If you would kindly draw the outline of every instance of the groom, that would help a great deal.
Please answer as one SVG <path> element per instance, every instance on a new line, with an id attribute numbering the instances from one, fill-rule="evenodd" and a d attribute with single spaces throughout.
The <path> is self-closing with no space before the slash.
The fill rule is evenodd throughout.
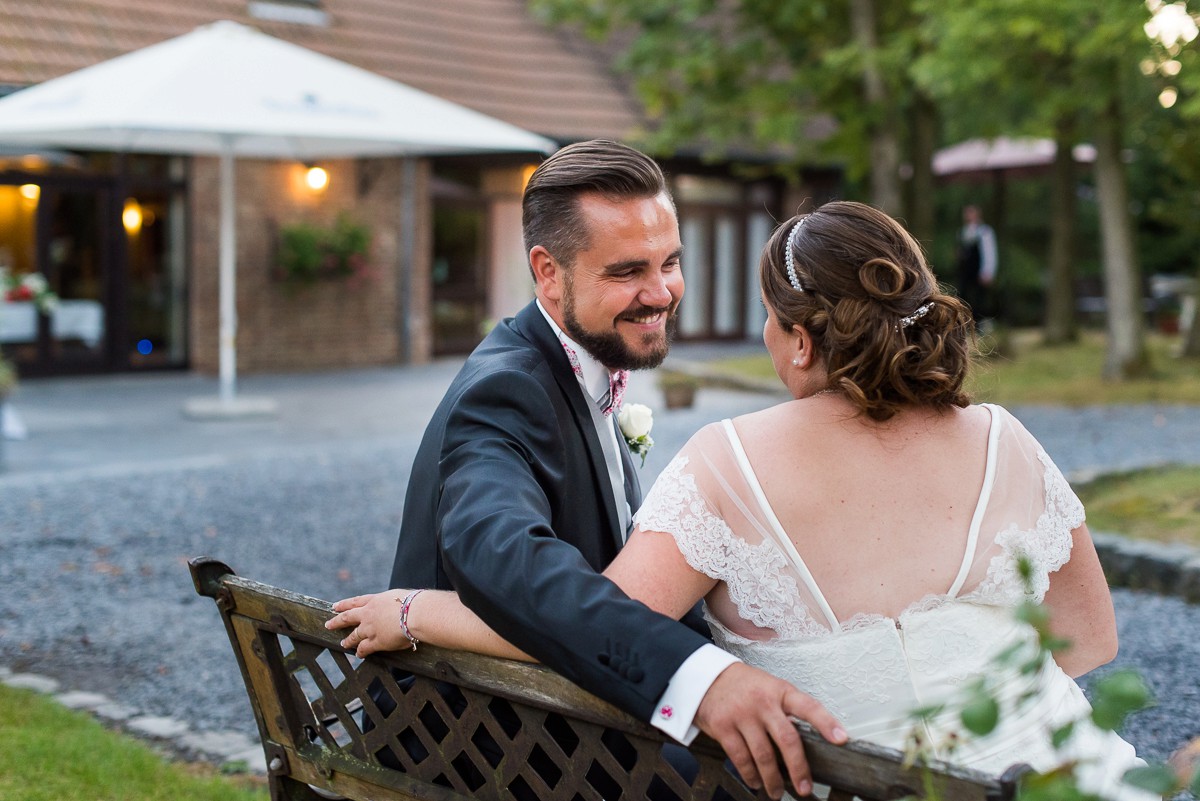
<path id="1" fill-rule="evenodd" d="M 701 729 L 720 742 L 746 782 L 778 796 L 784 789 L 772 743 L 780 749 L 798 790 L 809 777 L 800 742 L 788 715 L 808 720 L 829 734 L 833 721 L 820 705 L 785 682 L 735 660 L 689 626 L 653 612 L 600 574 L 623 544 L 642 498 L 634 464 L 615 423 L 628 370 L 652 368 L 663 362 L 684 286 L 677 215 L 661 169 L 644 154 L 614 142 L 597 140 L 564 147 L 534 171 L 523 197 L 523 237 L 536 288 L 536 300 L 499 326 L 472 352 L 433 416 L 414 461 L 390 586 L 454 589 L 471 609 L 507 640 L 586 689 L 686 744 Z"/>

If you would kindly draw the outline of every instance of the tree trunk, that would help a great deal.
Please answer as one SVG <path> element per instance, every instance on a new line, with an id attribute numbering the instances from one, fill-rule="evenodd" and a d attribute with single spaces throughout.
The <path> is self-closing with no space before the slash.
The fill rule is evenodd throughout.
<path id="1" fill-rule="evenodd" d="M 878 46 L 874 0 L 851 0 L 851 21 L 854 38 L 862 52 L 864 61 L 863 74 L 864 95 L 867 103 L 866 111 L 871 117 L 869 154 L 872 204 L 890 214 L 899 215 L 902 211 L 902 196 L 899 178 L 899 164 L 900 150 L 894 113 L 885 81 L 877 63 Z"/>
<path id="2" fill-rule="evenodd" d="M 1190 358 L 1200 358 L 1200 291 L 1193 300 L 1196 305 L 1187 331 L 1183 332 L 1183 338 L 1180 356 Z M 1200 290 L 1200 275 L 1197 275 L 1198 290 Z"/>
<path id="3" fill-rule="evenodd" d="M 1076 227 L 1076 176 L 1072 150 L 1075 139 L 1075 120 L 1063 117 L 1057 121 L 1055 127 L 1056 150 L 1052 181 L 1052 200 L 1046 293 L 1044 339 L 1047 344 L 1061 344 L 1075 340 L 1077 333 L 1074 291 L 1074 243 Z"/>
<path id="4" fill-rule="evenodd" d="M 1095 142 L 1096 150 L 1095 170 L 1100 217 L 1108 347 L 1103 371 L 1105 379 L 1118 381 L 1145 374 L 1149 367 L 1145 344 L 1140 273 L 1134 246 L 1125 169 L 1121 159 L 1120 112 L 1117 100 L 1112 98 L 1097 122 Z"/>
<path id="5" fill-rule="evenodd" d="M 909 225 L 911 233 L 928 250 L 932 247 L 936 233 L 935 184 L 932 164 L 937 140 L 937 107 L 924 93 L 917 92 L 914 102 L 911 157 L 912 166 L 910 216 Z"/>

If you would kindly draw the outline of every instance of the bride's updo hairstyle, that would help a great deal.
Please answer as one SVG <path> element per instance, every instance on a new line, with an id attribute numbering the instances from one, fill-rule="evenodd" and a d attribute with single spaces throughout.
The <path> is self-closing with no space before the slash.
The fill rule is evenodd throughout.
<path id="1" fill-rule="evenodd" d="M 760 278 L 766 300 L 784 331 L 790 333 L 794 324 L 808 330 L 829 373 L 828 388 L 847 397 L 861 413 L 876 421 L 887 421 L 905 406 L 966 407 L 970 400 L 962 387 L 970 362 L 973 325 L 969 309 L 958 299 L 941 291 L 918 243 L 900 224 L 883 212 L 858 202 L 830 202 L 805 215 L 797 215 L 777 228 L 766 246 L 760 265 Z"/>

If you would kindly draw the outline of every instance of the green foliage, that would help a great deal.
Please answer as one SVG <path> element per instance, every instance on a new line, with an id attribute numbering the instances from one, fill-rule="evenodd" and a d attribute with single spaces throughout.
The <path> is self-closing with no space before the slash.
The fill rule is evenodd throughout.
<path id="1" fill-rule="evenodd" d="M 1072 721 L 1053 730 L 1051 734 L 1051 743 L 1053 748 L 1058 749 L 1062 748 L 1074 733 L 1075 723 L 1076 722 Z"/>
<path id="2" fill-rule="evenodd" d="M 949 119 L 954 138 L 1020 133 L 1049 136 L 1054 122 L 1065 114 L 1089 115 L 1099 113 L 1114 94 L 1127 98 L 1146 83 L 1138 71 L 1138 63 L 1150 54 L 1153 47 L 1141 29 L 1150 14 L 1142 4 L 1118 0 L 1060 0 L 1052 4 L 1038 0 L 912 0 L 928 47 L 912 67 L 915 81 L 935 97 L 961 113 Z"/>
<path id="3" fill-rule="evenodd" d="M 320 279 L 349 277 L 363 274 L 368 267 L 367 262 L 372 237 L 368 227 L 354 221 L 346 214 L 341 214 L 330 227 L 306 222 L 296 223 L 280 227 L 276 265 L 282 279 L 292 284 L 310 284 Z"/>
<path id="4" fill-rule="evenodd" d="M 865 174 L 868 164 L 867 132 L 886 120 L 899 118 L 907 95 L 907 65 L 918 42 L 913 35 L 907 1 L 874 3 L 879 47 L 869 54 L 853 39 L 849 4 L 838 2 L 779 3 L 772 0 L 744 0 L 736 5 L 707 0 L 613 0 L 586 2 L 575 0 L 532 0 L 531 7 L 546 23 L 570 25 L 595 40 L 611 39 L 622 44 L 617 66 L 630 78 L 653 123 L 641 144 L 664 155 L 681 146 L 700 146 L 712 157 L 747 148 L 783 155 L 782 171 L 821 163 L 845 166 L 853 178 Z M 869 62 L 878 68 L 895 102 L 885 108 L 863 102 L 862 75 Z"/>
<path id="5" fill-rule="evenodd" d="M 1165 795 L 1179 791 L 1178 779 L 1173 770 L 1164 765 L 1148 765 L 1131 769 L 1124 774 L 1124 781 L 1128 784 L 1159 795 Z"/>
<path id="6" fill-rule="evenodd" d="M 992 732 L 996 727 L 999 721 L 1000 711 L 999 704 L 995 697 L 987 692 L 984 686 L 980 684 L 973 691 L 963 705 L 960 714 L 960 718 L 964 727 L 973 734 L 980 736 L 984 736 Z"/>
<path id="7" fill-rule="evenodd" d="M 1093 684 L 1092 720 L 1100 729 L 1115 730 L 1120 728 L 1129 714 L 1147 707 L 1151 704 L 1152 698 L 1149 689 L 1140 674 L 1132 670 L 1120 670 L 1107 675 Z"/>

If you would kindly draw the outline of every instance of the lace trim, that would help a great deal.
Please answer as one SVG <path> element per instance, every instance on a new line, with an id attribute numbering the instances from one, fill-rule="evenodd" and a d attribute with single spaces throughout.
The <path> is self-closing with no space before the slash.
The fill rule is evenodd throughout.
<path id="1" fill-rule="evenodd" d="M 741 617 L 760 628 L 773 631 L 782 640 L 823 637 L 867 629 L 886 621 L 890 626 L 912 614 L 931 611 L 955 599 L 946 594 L 930 594 L 910 604 L 897 618 L 871 613 L 858 613 L 831 631 L 804 603 L 790 563 L 773 542 L 765 541 L 755 546 L 737 537 L 729 526 L 713 511 L 697 487 L 695 477 L 686 471 L 688 457 L 679 455 L 664 469 L 634 520 L 640 528 L 671 534 L 690 567 L 724 583 Z M 1050 574 L 1060 569 L 1070 558 L 1073 531 L 1086 519 L 1083 505 L 1044 450 L 1038 448 L 1037 457 L 1042 462 L 1045 507 L 1032 530 L 1021 529 L 1014 523 L 994 538 L 1000 551 L 989 563 L 985 578 L 976 589 L 957 600 L 1012 606 L 1024 599 L 1023 585 L 1017 565 L 1020 555 L 1029 558 L 1034 566 L 1030 599 L 1040 603 L 1048 589 Z M 738 637 L 731 631 L 725 630 L 729 637 Z"/>
<path id="2" fill-rule="evenodd" d="M 687 562 L 693 569 L 723 582 L 741 617 L 759 627 L 772 630 L 782 638 L 792 639 L 828 633 L 827 629 L 812 618 L 806 605 L 801 601 L 796 580 L 787 573 L 789 565 L 782 553 L 769 540 L 754 546 L 737 537 L 726 523 L 712 511 L 697 487 L 695 477 L 685 471 L 689 459 L 682 455 L 676 457 L 660 475 L 635 518 L 638 528 L 669 533 Z"/>
<path id="3" fill-rule="evenodd" d="M 1040 603 L 1049 587 L 1049 576 L 1068 562 L 1073 543 L 1072 532 L 1086 520 L 1084 507 L 1060 471 L 1043 449 L 1039 448 L 1036 455 L 1043 466 L 1045 507 L 1032 530 L 1020 530 L 1015 523 L 999 533 L 995 541 L 1000 550 L 991 560 L 985 577 L 980 586 L 966 597 L 992 603 L 1014 604 L 1020 602 L 1025 594 L 1018 566 L 1019 559 L 1023 556 L 1033 563 L 1032 588 L 1027 598 Z"/>

